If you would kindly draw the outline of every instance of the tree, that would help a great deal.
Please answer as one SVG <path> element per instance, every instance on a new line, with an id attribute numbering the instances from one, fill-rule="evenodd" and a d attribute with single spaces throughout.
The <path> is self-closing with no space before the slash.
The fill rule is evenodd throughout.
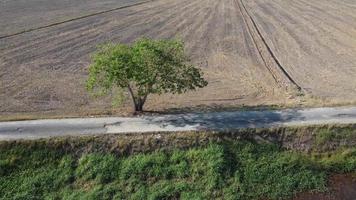
<path id="1" fill-rule="evenodd" d="M 87 89 L 92 92 L 98 92 L 102 94 L 106 94 L 114 88 L 127 89 L 133 101 L 135 111 L 142 111 L 145 103 L 149 94 L 176 93 L 180 94 L 190 90 L 194 90 L 197 88 L 201 88 L 207 85 L 207 81 L 202 76 L 201 70 L 189 63 L 189 59 L 184 50 L 184 43 L 179 40 L 154 40 L 142 38 L 130 45 L 122 44 L 109 44 L 101 46 L 97 52 L 92 56 L 92 63 L 89 68 L 89 77 L 87 81 Z"/>

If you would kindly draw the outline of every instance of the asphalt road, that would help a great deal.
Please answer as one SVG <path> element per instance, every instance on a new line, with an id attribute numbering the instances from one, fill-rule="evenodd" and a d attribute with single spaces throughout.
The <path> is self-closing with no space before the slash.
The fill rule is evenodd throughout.
<path id="1" fill-rule="evenodd" d="M 194 113 L 171 115 L 148 116 L 127 118 L 119 117 L 91 118 L 54 119 L 0 122 L 0 140 L 27 139 L 32 139 L 45 138 L 55 136 L 82 135 L 116 133 L 151 132 L 160 131 L 177 131 L 200 130 L 220 130 L 244 128 L 254 128 L 303 125 L 313 125 L 341 123 L 343 124 L 356 123 L 356 107 L 340 107 L 336 108 L 321 108 L 299 109 L 274 110 L 258 111 L 243 111 L 221 112 L 199 113 Z"/>

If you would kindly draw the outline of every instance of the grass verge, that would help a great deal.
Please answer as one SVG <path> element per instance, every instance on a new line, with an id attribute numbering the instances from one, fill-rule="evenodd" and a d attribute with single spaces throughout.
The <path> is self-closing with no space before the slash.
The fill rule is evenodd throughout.
<path id="1" fill-rule="evenodd" d="M 245 140 L 235 141 L 211 142 L 207 145 L 180 149 L 162 150 L 131 155 L 121 155 L 113 153 L 96 152 L 76 154 L 63 150 L 50 148 L 40 145 L 22 145 L 2 146 L 0 150 L 0 199 L 257 199 L 266 198 L 273 199 L 288 198 L 297 192 L 306 191 L 326 191 L 327 176 L 332 173 L 356 173 L 356 148 L 339 149 L 332 153 L 317 153 L 307 154 L 284 150 L 275 144 L 259 143 Z"/>

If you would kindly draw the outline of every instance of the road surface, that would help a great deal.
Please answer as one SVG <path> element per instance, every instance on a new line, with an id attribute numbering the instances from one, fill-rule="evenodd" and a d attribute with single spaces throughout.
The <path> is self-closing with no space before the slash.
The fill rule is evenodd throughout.
<path id="1" fill-rule="evenodd" d="M 148 116 L 126 118 L 122 117 L 88 118 L 58 119 L 33 120 L 23 121 L 0 122 L 0 140 L 27 139 L 35 139 L 56 136 L 81 135 L 117 133 L 151 132 L 160 131 L 180 131 L 203 130 L 220 130 L 246 128 L 276 127 L 283 126 L 312 125 L 341 123 L 344 124 L 356 123 L 356 107 L 340 107 L 336 108 L 320 108 L 298 109 L 273 110 L 257 111 L 240 111 L 222 112 L 194 113 L 170 115 Z"/>

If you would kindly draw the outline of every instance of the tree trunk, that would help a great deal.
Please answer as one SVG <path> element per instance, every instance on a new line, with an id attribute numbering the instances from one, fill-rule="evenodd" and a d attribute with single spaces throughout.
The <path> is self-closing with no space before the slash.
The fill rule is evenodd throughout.
<path id="1" fill-rule="evenodd" d="M 143 110 L 143 106 L 147 98 L 147 94 L 143 97 L 138 96 L 136 97 L 134 93 L 134 92 L 130 86 L 128 86 L 129 92 L 132 98 L 134 105 L 135 112 L 142 112 Z"/>
<path id="2" fill-rule="evenodd" d="M 144 98 L 140 97 L 137 97 L 135 105 L 135 111 L 137 112 L 141 112 L 143 111 L 143 107 L 146 100 L 146 98 L 147 96 L 143 97 Z"/>
<path id="3" fill-rule="evenodd" d="M 142 112 L 143 110 L 143 102 L 142 104 L 139 100 L 139 102 L 135 104 L 135 112 Z"/>

